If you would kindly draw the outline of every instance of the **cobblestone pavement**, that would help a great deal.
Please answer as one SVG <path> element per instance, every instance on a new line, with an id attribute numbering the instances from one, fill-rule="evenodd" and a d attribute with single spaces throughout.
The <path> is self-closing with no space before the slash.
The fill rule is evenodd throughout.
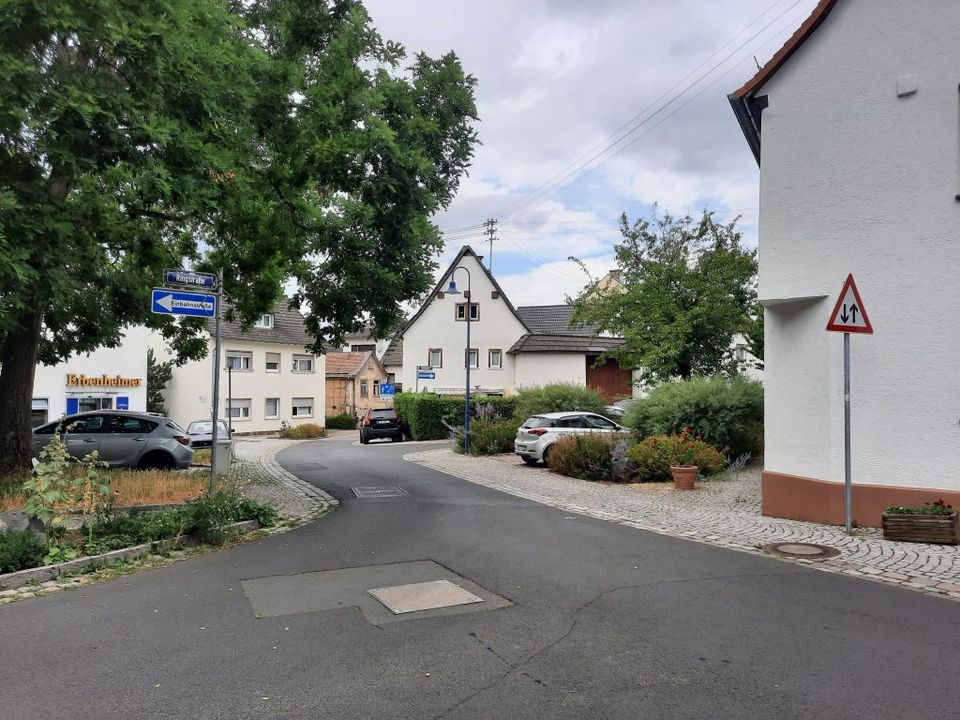
<path id="1" fill-rule="evenodd" d="M 849 537 L 841 527 L 761 516 L 760 506 L 760 470 L 749 468 L 741 473 L 698 483 L 697 490 L 677 493 L 669 484 L 624 485 L 588 482 L 555 474 L 544 468 L 527 467 L 516 456 L 468 457 L 444 449 L 407 454 L 404 459 L 504 492 L 572 512 L 627 525 L 636 528 L 771 557 L 760 550 L 762 545 L 777 542 L 815 543 L 836 548 L 841 555 L 825 561 L 779 558 L 824 570 L 887 583 L 922 592 L 960 600 L 960 549 L 956 546 L 893 542 L 884 540 L 879 529 L 859 529 Z"/>
<path id="2" fill-rule="evenodd" d="M 339 501 L 320 489 L 298 478 L 281 467 L 276 459 L 277 453 L 290 446 L 305 441 L 270 438 L 253 438 L 234 441 L 235 456 L 239 461 L 256 465 L 261 472 L 254 473 L 259 479 L 243 489 L 250 497 L 271 504 L 277 508 L 278 518 L 282 521 L 306 521 L 338 505 Z"/>

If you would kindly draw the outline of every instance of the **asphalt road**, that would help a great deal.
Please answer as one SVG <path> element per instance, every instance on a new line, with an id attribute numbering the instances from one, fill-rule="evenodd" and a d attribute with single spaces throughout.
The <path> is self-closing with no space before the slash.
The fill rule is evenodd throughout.
<path id="1" fill-rule="evenodd" d="M 327 441 L 297 445 L 279 455 L 282 465 L 341 499 L 340 510 L 296 531 L 157 570 L 76 591 L 0 607 L 0 718 L 361 718 L 662 718 L 801 719 L 828 718 L 958 718 L 960 699 L 955 667 L 960 654 L 960 605 L 950 601 L 575 516 L 467 483 L 401 460 L 411 445 L 359 446 Z M 240 581 L 301 573 L 428 560 L 513 603 L 508 607 L 374 624 L 356 607 L 257 618 Z M 399 485 L 410 494 L 403 498 L 355 499 L 350 487 Z"/>

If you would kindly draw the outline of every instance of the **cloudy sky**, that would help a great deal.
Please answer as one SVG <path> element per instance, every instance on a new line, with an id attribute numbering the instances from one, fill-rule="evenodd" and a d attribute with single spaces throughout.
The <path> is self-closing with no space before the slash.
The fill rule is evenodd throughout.
<path id="1" fill-rule="evenodd" d="M 490 216 L 499 219 L 492 270 L 516 305 L 559 303 L 586 283 L 583 273 L 567 257 L 578 256 L 597 277 L 610 268 L 620 214 L 651 216 L 653 203 L 674 214 L 695 213 L 710 207 L 723 220 L 739 215 L 748 242 L 755 245 L 759 172 L 725 97 L 745 81 L 770 57 L 810 12 L 816 0 L 399 0 L 367 0 L 366 5 L 381 35 L 404 44 L 410 53 L 422 50 L 435 56 L 453 49 L 477 81 L 480 141 L 473 164 L 453 205 L 436 220 L 445 233 L 446 248 L 440 260 L 444 267 L 463 244 L 471 243 L 484 255 L 488 247 L 479 225 Z"/>

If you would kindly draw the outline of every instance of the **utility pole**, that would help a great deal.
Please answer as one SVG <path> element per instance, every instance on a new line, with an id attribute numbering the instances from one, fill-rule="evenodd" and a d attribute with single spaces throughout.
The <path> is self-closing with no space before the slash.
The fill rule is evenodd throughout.
<path id="1" fill-rule="evenodd" d="M 488 269 L 492 274 L 493 247 L 493 243 L 496 238 L 495 235 L 497 219 L 492 218 L 488 218 L 484 224 L 486 228 L 485 232 L 489 237 Z"/>

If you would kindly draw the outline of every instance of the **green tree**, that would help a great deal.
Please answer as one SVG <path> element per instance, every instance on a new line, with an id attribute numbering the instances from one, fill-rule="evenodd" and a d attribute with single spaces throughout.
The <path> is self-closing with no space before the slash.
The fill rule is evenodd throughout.
<path id="1" fill-rule="evenodd" d="M 166 415 L 167 411 L 165 405 L 164 391 L 172 377 L 174 361 L 158 362 L 152 349 L 147 349 L 147 388 L 146 411 Z"/>
<path id="2" fill-rule="evenodd" d="M 202 356 L 206 348 L 203 322 L 151 315 L 148 297 L 164 266 L 223 269 L 230 308 L 246 324 L 272 307 L 290 277 L 299 285 L 292 303 L 305 311 L 316 349 L 357 328 L 365 311 L 377 328 L 389 328 L 402 318 L 402 304 L 416 299 L 430 287 L 440 237 L 429 218 L 452 200 L 475 146 L 473 81 L 452 53 L 436 59 L 419 54 L 408 62 L 401 46 L 380 38 L 358 0 L 191 0 L 78 0 L 62 3 L 7 0 L 0 21 L 0 225 L 0 465 L 26 465 L 30 456 L 30 402 L 36 362 L 52 363 L 101 346 L 118 346 L 125 326 L 141 324 L 161 330 L 180 360 Z"/>
<path id="3" fill-rule="evenodd" d="M 630 225 L 625 214 L 620 217 L 623 241 L 615 246 L 616 263 L 621 272 L 621 284 L 589 285 L 574 301 L 573 323 L 591 325 L 624 338 L 625 344 L 610 354 L 624 366 L 640 368 L 646 381 L 707 375 L 738 369 L 731 345 L 735 334 L 751 332 L 757 313 L 755 281 L 757 269 L 756 251 L 744 247 L 735 221 L 725 225 L 718 224 L 707 210 L 699 219 L 661 215 L 653 223 L 642 218 Z"/>

